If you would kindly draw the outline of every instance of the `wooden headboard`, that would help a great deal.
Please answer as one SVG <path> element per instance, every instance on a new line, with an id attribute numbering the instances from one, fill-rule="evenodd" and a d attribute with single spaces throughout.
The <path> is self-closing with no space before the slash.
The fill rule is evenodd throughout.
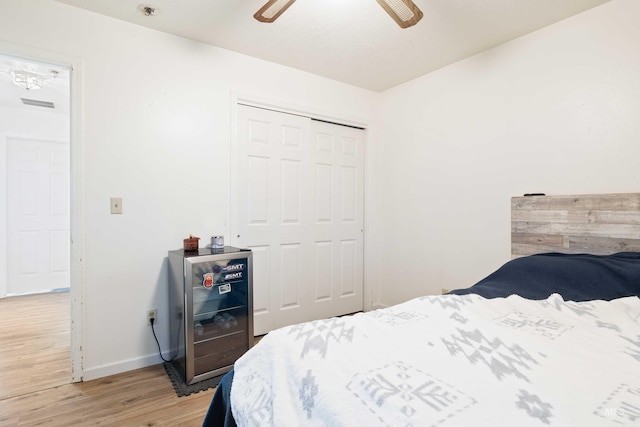
<path id="1" fill-rule="evenodd" d="M 544 252 L 585 253 L 604 255 L 625 251 L 640 252 L 640 193 L 552 196 L 532 196 L 512 197 L 511 202 L 511 248 L 512 258 Z"/>

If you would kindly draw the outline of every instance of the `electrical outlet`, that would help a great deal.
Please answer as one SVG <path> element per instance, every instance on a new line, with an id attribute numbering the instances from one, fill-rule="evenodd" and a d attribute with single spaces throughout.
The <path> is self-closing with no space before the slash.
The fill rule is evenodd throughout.
<path id="1" fill-rule="evenodd" d="M 155 324 L 157 320 L 157 310 L 155 309 L 151 309 L 147 311 L 147 324 L 150 325 L 151 325 L 151 321 L 153 318 L 154 324 Z"/>

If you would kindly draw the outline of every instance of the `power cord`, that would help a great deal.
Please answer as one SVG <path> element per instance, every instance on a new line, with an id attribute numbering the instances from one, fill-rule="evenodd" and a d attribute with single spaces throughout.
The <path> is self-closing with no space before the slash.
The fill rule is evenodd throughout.
<path id="1" fill-rule="evenodd" d="M 157 344 L 158 349 L 159 353 L 160 356 L 163 361 L 169 363 L 173 361 L 176 357 L 178 353 L 168 360 L 163 357 L 159 341 L 156 335 L 154 326 L 155 320 L 155 318 L 151 318 L 150 321 L 151 326 L 153 334 L 154 337 Z"/>

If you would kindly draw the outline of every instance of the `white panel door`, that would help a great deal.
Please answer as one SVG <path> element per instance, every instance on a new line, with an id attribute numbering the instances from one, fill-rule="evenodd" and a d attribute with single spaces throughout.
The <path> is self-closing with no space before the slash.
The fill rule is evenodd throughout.
<path id="1" fill-rule="evenodd" d="M 69 230 L 70 224 L 69 205 L 69 145 L 64 143 L 15 139 L 8 139 L 8 164 L 8 295 L 41 292 L 70 286 L 70 241 Z"/>
<path id="2" fill-rule="evenodd" d="M 315 318 L 320 318 L 351 313 L 363 310 L 363 265 L 364 167 L 364 130 L 314 120 L 311 124 L 311 143 L 313 151 L 313 202 L 312 233 L 311 240 L 313 247 L 313 298 L 310 310 Z"/>
<path id="3" fill-rule="evenodd" d="M 363 310 L 363 130 L 313 121 L 306 117 L 239 105 L 238 110 L 236 152 L 236 194 L 233 208 L 235 245 L 252 249 L 254 254 L 254 330 L 256 335 L 261 335 L 281 326 Z"/>

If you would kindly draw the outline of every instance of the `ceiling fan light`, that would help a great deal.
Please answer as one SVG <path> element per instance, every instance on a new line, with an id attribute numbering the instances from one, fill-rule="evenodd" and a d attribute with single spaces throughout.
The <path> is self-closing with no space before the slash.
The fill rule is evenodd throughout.
<path id="1" fill-rule="evenodd" d="M 406 21 L 413 18 L 414 14 L 411 10 L 405 3 L 400 0 L 383 0 L 394 12 L 401 20 Z"/>
<path id="2" fill-rule="evenodd" d="M 36 74 L 25 71 L 17 70 L 13 70 L 11 74 L 13 78 L 13 83 L 23 88 L 28 91 L 29 90 L 38 89 L 42 88 L 42 80 L 40 76 Z"/>
<path id="3" fill-rule="evenodd" d="M 259 21 L 264 22 L 270 23 L 275 21 L 283 12 L 295 2 L 295 0 L 269 0 L 263 7 L 254 14 L 254 18 Z"/>
<path id="4" fill-rule="evenodd" d="M 400 27 L 405 28 L 415 25 L 423 16 L 422 11 L 410 0 L 377 0 L 378 2 L 396 22 Z"/>

